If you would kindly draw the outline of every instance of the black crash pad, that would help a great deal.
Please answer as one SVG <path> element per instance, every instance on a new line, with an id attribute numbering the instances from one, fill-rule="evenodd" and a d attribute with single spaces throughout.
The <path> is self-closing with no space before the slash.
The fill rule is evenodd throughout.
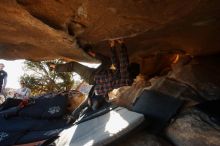
<path id="1" fill-rule="evenodd" d="M 144 114 L 146 119 L 150 121 L 149 131 L 155 133 L 156 133 L 162 130 L 173 116 L 177 113 L 178 109 L 180 108 L 183 103 L 183 101 L 179 99 L 166 95 L 157 91 L 149 90 L 144 90 L 140 96 L 137 99 L 133 106 L 132 110 L 138 113 L 140 113 Z"/>

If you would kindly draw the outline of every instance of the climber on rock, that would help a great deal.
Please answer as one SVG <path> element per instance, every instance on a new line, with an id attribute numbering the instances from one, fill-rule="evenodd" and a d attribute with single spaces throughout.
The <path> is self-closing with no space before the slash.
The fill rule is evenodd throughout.
<path id="1" fill-rule="evenodd" d="M 131 85 L 138 74 L 139 74 L 140 70 L 140 65 L 136 63 L 130 63 L 129 65 L 129 60 L 127 52 L 127 48 L 125 45 L 123 40 L 112 40 L 110 41 L 111 53 L 111 59 L 98 53 L 94 53 L 90 45 L 87 45 L 84 49 L 89 55 L 98 59 L 101 61 L 101 65 L 97 68 L 90 68 L 86 66 L 80 64 L 76 62 L 71 62 L 64 64 L 60 64 L 56 65 L 52 64 L 49 66 L 57 72 L 68 72 L 73 71 L 77 73 L 88 83 L 92 85 L 94 85 L 94 96 L 90 98 L 93 106 L 94 104 L 94 109 L 99 106 L 97 101 L 98 101 L 104 97 L 107 98 L 109 92 L 119 87 Z M 117 58 L 116 44 L 117 42 L 120 46 L 119 53 L 119 58 Z"/>

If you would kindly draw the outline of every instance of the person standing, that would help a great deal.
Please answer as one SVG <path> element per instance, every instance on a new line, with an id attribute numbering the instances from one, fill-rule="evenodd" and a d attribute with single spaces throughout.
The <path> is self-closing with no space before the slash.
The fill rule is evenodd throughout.
<path id="1" fill-rule="evenodd" d="M 3 70 L 5 66 L 4 65 L 3 63 L 0 63 L 0 93 L 3 93 L 5 89 L 7 82 L 7 72 L 6 72 Z"/>

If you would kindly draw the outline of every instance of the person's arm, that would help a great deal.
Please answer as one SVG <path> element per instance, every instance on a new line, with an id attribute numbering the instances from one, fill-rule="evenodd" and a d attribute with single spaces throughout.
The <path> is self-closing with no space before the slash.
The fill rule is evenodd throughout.
<path id="1" fill-rule="evenodd" d="M 111 61 L 113 66 L 112 67 L 114 67 L 114 69 L 119 69 L 119 61 L 118 60 L 116 49 L 115 46 L 114 47 L 111 47 Z M 113 68 L 112 69 L 113 69 Z"/>
<path id="2" fill-rule="evenodd" d="M 25 97 L 30 97 L 31 93 L 31 91 L 28 87 L 25 95 Z"/>
<path id="3" fill-rule="evenodd" d="M 70 72 L 74 71 L 74 66 L 75 62 L 68 62 L 70 63 L 62 64 L 56 64 L 58 65 L 54 64 L 50 64 L 49 67 L 57 72 Z"/>
<path id="4" fill-rule="evenodd" d="M 121 78 L 128 78 L 128 73 L 127 69 L 129 64 L 129 60 L 127 52 L 127 48 L 123 42 L 119 43 L 121 44 L 121 47 L 119 53 L 120 70 Z"/>
<path id="5" fill-rule="evenodd" d="M 114 69 L 119 69 L 119 63 L 116 50 L 115 44 L 115 40 L 111 40 L 110 43 L 111 57 L 111 62 L 112 64 L 111 69 L 116 70 Z"/>

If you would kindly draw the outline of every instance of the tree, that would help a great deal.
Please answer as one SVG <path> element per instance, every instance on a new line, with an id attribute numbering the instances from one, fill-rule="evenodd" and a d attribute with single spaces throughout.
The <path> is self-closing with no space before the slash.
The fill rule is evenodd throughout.
<path id="1" fill-rule="evenodd" d="M 56 64 L 63 63 L 63 62 L 59 60 L 56 60 L 52 61 L 43 61 L 39 62 L 27 61 L 24 62 L 24 69 L 26 73 L 25 74 L 21 76 L 21 80 L 24 80 L 26 84 L 27 87 L 31 89 L 32 93 L 32 95 L 37 95 L 50 92 L 57 92 L 61 91 L 70 90 L 74 84 L 73 75 L 72 73 L 58 73 L 49 69 L 48 63 L 52 63 Z"/>

